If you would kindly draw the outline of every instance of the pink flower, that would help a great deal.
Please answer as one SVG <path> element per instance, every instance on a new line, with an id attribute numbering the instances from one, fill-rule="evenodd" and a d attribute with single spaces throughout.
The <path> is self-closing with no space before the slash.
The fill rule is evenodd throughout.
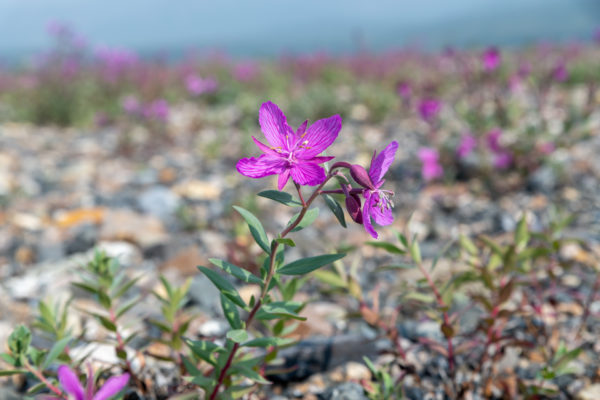
<path id="1" fill-rule="evenodd" d="M 122 100 L 122 107 L 124 111 L 128 114 L 132 115 L 136 115 L 140 113 L 141 109 L 141 105 L 137 98 L 135 96 L 131 95 L 126 97 Z"/>
<path id="2" fill-rule="evenodd" d="M 493 152 L 499 152 L 503 150 L 502 146 L 500 144 L 500 136 L 502 135 L 502 131 L 500 129 L 496 128 L 488 132 L 486 139 L 487 139 L 488 148 Z"/>
<path id="3" fill-rule="evenodd" d="M 494 47 L 490 47 L 483 53 L 482 58 L 482 64 L 485 71 L 490 72 L 494 71 L 500 66 L 501 58 L 498 49 Z"/>
<path id="4" fill-rule="evenodd" d="M 392 213 L 393 203 L 390 198 L 394 194 L 392 191 L 380 189 L 385 181 L 383 177 L 390 167 L 394 160 L 398 147 L 398 142 L 392 141 L 379 155 L 375 152 L 372 158 L 368 173 L 361 165 L 351 165 L 350 172 L 354 180 L 361 185 L 364 189 L 362 193 L 365 199 L 365 203 L 362 209 L 362 217 L 357 219 L 356 212 L 356 207 L 360 207 L 360 200 L 351 196 L 347 196 L 346 206 L 353 219 L 359 223 L 363 223 L 367 232 L 374 238 L 378 238 L 378 234 L 373 227 L 371 218 L 379 225 L 383 226 L 391 224 L 394 220 Z"/>
<path id="5" fill-rule="evenodd" d="M 396 90 L 398 94 L 401 98 L 405 100 L 409 100 L 412 94 L 412 89 L 410 85 L 406 82 L 401 82 L 397 84 Z"/>
<path id="6" fill-rule="evenodd" d="M 153 118 L 164 122 L 167 120 L 169 112 L 169 106 L 166 100 L 162 99 L 157 99 L 151 103 L 146 105 L 143 111 L 145 118 Z"/>
<path id="7" fill-rule="evenodd" d="M 207 93 L 213 93 L 217 90 L 218 86 L 218 82 L 213 78 L 202 78 L 196 75 L 192 74 L 186 77 L 185 82 L 186 88 L 190 94 L 195 95 L 199 95 Z"/>
<path id="8" fill-rule="evenodd" d="M 418 155 L 419 158 L 422 163 L 422 176 L 426 181 L 430 181 L 443 176 L 443 168 L 439 161 L 439 154 L 437 150 L 430 148 L 423 148 L 419 150 Z"/>
<path id="9" fill-rule="evenodd" d="M 291 175 L 293 181 L 300 185 L 317 185 L 323 182 L 326 177 L 324 169 L 318 165 L 334 158 L 330 157 L 317 156 L 334 142 L 341 128 L 341 117 L 337 115 L 317 121 L 307 128 L 307 120 L 294 132 L 288 124 L 285 116 L 275 103 L 267 102 L 262 104 L 259 113 L 259 123 L 269 145 L 264 144 L 253 137 L 254 142 L 264 154 L 257 158 L 242 158 L 237 164 L 237 169 L 242 175 L 254 178 L 260 178 L 275 174 L 279 175 L 278 184 L 278 189 L 282 190 Z"/>
<path id="10" fill-rule="evenodd" d="M 85 390 L 81 384 L 75 372 L 65 365 L 61 365 L 58 370 L 58 379 L 63 389 L 77 400 L 105 400 L 119 393 L 127 384 L 130 378 L 129 374 L 125 374 L 109 378 L 101 388 L 94 393 L 94 377 L 90 367 L 88 367 L 88 371 L 87 384 Z"/>
<path id="11" fill-rule="evenodd" d="M 252 62 L 246 62 L 240 63 L 235 66 L 233 71 L 233 75 L 235 79 L 241 82 L 247 82 L 251 81 L 257 77 L 259 71 L 257 66 Z"/>
<path id="12" fill-rule="evenodd" d="M 563 82 L 567 80 L 568 78 L 568 71 L 564 63 L 565 62 L 561 62 L 553 69 L 552 74 L 553 78 L 558 82 Z"/>
<path id="13" fill-rule="evenodd" d="M 456 150 L 456 154 L 459 159 L 468 156 L 475 149 L 477 145 L 477 141 L 475 137 L 470 134 L 465 134 L 462 138 Z"/>
<path id="14" fill-rule="evenodd" d="M 438 99 L 427 98 L 422 100 L 421 100 L 418 106 L 418 111 L 421 116 L 425 121 L 430 122 L 437 116 L 441 109 L 441 103 Z"/>
<path id="15" fill-rule="evenodd" d="M 512 163 L 513 159 L 513 157 L 511 153 L 507 151 L 501 151 L 494 154 L 493 163 L 495 167 L 501 169 L 505 169 L 509 167 Z"/>

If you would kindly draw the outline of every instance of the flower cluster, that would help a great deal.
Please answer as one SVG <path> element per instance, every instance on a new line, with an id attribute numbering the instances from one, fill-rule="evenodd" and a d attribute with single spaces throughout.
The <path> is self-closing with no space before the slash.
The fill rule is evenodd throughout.
<path id="1" fill-rule="evenodd" d="M 359 187 L 353 187 L 349 184 L 340 183 L 340 189 L 331 190 L 326 192 L 344 194 L 346 208 L 353 221 L 364 225 L 365 229 L 372 237 L 377 238 L 378 234 L 373 227 L 373 221 L 379 225 L 388 225 L 393 222 L 392 207 L 393 191 L 381 189 L 385 181 L 383 178 L 393 162 L 398 146 L 396 141 L 391 142 L 380 154 L 374 153 L 368 172 L 362 166 L 345 162 L 336 162 L 327 174 L 321 165 L 335 157 L 320 155 L 335 141 L 341 128 L 341 117 L 337 115 L 317 121 L 309 126 L 307 120 L 295 131 L 288 125 L 286 117 L 276 104 L 267 101 L 261 107 L 259 114 L 259 123 L 268 145 L 253 137 L 254 141 L 263 154 L 257 158 L 242 158 L 237 164 L 237 169 L 242 175 L 253 178 L 261 178 L 271 175 L 278 175 L 278 189 L 282 191 L 290 177 L 297 186 L 311 186 L 322 185 L 334 175 L 341 175 L 339 169 L 347 169 Z"/>

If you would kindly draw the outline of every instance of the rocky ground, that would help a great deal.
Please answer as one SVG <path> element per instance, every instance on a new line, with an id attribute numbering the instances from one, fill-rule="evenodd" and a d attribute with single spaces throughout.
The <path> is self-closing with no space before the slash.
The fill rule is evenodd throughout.
<path id="1" fill-rule="evenodd" d="M 141 276 L 140 293 L 158 288 L 160 273 L 177 285 L 190 276 L 193 280 L 188 309 L 197 315 L 189 331 L 193 336 L 223 337 L 227 326 L 211 283 L 197 271 L 196 265 L 207 265 L 211 256 L 248 264 L 257 252 L 239 217 L 230 209 L 234 203 L 257 210 L 269 232 L 277 232 L 291 215 L 288 210 L 254 197 L 254 193 L 273 188 L 274 179 L 251 180 L 236 173 L 235 162 L 246 150 L 250 133 L 232 128 L 236 112 L 224 110 L 200 117 L 202 124 L 193 129 L 186 125 L 187 111 L 174 109 L 169 131 L 158 136 L 140 128 L 124 132 L 118 127 L 89 132 L 11 124 L 0 125 L 0 342 L 2 346 L 16 323 L 32 323 L 39 299 L 63 301 L 72 296 L 75 308 L 85 308 L 91 301 L 70 287 L 81 266 L 98 246 L 118 258 L 130 276 Z M 401 142 L 399 153 L 386 182 L 396 191 L 395 223 L 391 229 L 381 229 L 383 237 L 393 241 L 393 230 L 402 231 L 412 215 L 412 229 L 422 241 L 424 258 L 431 259 L 461 233 L 471 236 L 484 233 L 498 238 L 512 231 L 524 211 L 528 210 L 531 230 L 540 230 L 548 225 L 552 206 L 575 215 L 566 233 L 585 242 L 585 250 L 600 249 L 600 134 L 553 153 L 553 160 L 528 177 L 499 173 L 494 191 L 477 180 L 423 185 L 416 153 L 423 139 L 415 133 L 414 120 L 389 121 L 377 128 L 353 119 L 345 121 L 340 138 L 330 151 L 340 159 L 367 164 L 373 149 L 380 149 L 392 138 Z M 375 360 L 387 344 L 376 331 L 357 316 L 358 303 L 347 296 L 322 293 L 324 284 L 308 284 L 306 297 L 320 296 L 302 312 L 308 319 L 295 334 L 303 342 L 287 351 L 287 360 L 300 366 L 295 373 L 278 375 L 269 399 L 365 399 L 359 383 L 371 381 L 371 373 L 362 362 L 363 355 Z M 370 239 L 361 226 L 339 227 L 322 203 L 322 215 L 314 226 L 297 234 L 290 258 L 327 251 L 332 241 L 358 247 L 345 262 L 357 266 L 359 282 L 365 294 L 377 286 L 382 293 L 391 295 L 400 282 L 421 278 L 414 270 L 381 276 L 373 272 L 376 266 L 389 261 L 389 256 L 360 244 Z M 441 336 L 438 326 L 402 317 L 400 327 L 410 363 L 418 372 L 405 381 L 406 398 L 444 398 L 445 360 L 423 346 L 420 338 Z M 596 317 L 600 310 L 600 301 L 593 302 L 591 322 L 584 336 L 591 342 L 583 373 L 557 383 L 563 399 L 574 395 L 582 399 L 599 398 L 598 346 L 594 338 L 600 326 Z M 157 395 L 167 395 L 173 372 L 151 355 L 162 350 L 158 347 L 140 353 L 146 373 L 153 377 Z M 500 367 L 531 379 L 535 378 L 536 362 L 508 352 Z M 156 300 L 149 296 L 132 310 L 131 329 L 137 329 L 158 312 Z M 73 312 L 69 323 L 76 331 L 85 327 L 88 335 L 103 334 L 92 318 Z M 89 352 L 95 360 L 115 361 L 113 351 L 102 346 L 81 346 L 72 352 Z M 563 307 L 572 306 L 558 326 L 565 328 L 584 313 L 579 303 L 568 300 Z M 572 277 L 569 285 L 588 293 L 594 279 Z M 475 381 L 466 360 L 458 369 L 464 382 Z M 436 279 L 452 274 L 452 263 L 443 263 L 436 270 Z M 254 287 L 239 288 L 243 297 L 252 295 Z M 14 381 L 1 381 L 8 390 L 18 390 Z M 573 247 L 571 257 L 581 257 L 582 247 Z M 516 384 L 508 373 L 507 385 Z"/>

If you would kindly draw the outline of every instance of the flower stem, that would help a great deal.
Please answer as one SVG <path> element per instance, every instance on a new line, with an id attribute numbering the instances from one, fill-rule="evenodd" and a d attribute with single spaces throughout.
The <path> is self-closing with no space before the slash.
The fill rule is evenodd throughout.
<path id="1" fill-rule="evenodd" d="M 27 362 L 24 367 L 45 385 L 45 386 L 60 398 L 63 399 L 68 400 L 67 395 L 63 393 L 60 389 L 47 380 L 42 373 L 38 370 L 34 368 Z"/>
<path id="2" fill-rule="evenodd" d="M 245 326 L 248 327 L 252 322 L 256 314 L 263 303 L 268 291 L 272 279 L 275 273 L 275 256 L 279 246 L 279 242 L 273 242 L 269 256 L 269 263 L 267 275 L 263 284 L 260 295 L 245 321 Z M 324 186 L 333 176 L 333 167 L 326 178 L 315 190 L 307 201 L 305 202 L 301 194 L 299 185 L 296 185 L 303 205 L 298 217 L 293 223 L 288 226 L 281 232 L 279 237 L 283 238 L 293 230 L 302 220 L 312 203 L 320 193 L 321 190 Z M 239 343 L 235 343 L 229 354 L 225 364 L 219 374 L 216 384 L 208 400 L 215 400 L 222 385 L 227 375 L 227 371 L 231 366 L 236 353 L 240 346 Z"/>

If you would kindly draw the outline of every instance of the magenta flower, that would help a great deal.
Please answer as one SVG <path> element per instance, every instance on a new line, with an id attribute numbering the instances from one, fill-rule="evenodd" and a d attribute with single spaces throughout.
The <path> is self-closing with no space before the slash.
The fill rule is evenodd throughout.
<path id="1" fill-rule="evenodd" d="M 195 95 L 200 95 L 206 93 L 213 93 L 217 90 L 218 86 L 218 82 L 213 78 L 202 78 L 196 75 L 192 74 L 186 77 L 185 82 L 186 88 L 190 94 Z"/>
<path id="2" fill-rule="evenodd" d="M 509 152 L 504 150 L 499 152 L 494 153 L 493 161 L 493 165 L 497 168 L 501 169 L 505 169 L 507 168 L 512 164 L 513 158 L 512 154 Z"/>
<path id="3" fill-rule="evenodd" d="M 140 113 L 141 111 L 141 105 L 137 98 L 133 95 L 129 95 L 122 100 L 122 107 L 125 112 L 126 113 L 132 115 L 136 115 Z"/>
<path id="4" fill-rule="evenodd" d="M 423 148 L 418 151 L 418 156 L 422 163 L 422 176 L 426 181 L 430 181 L 440 177 L 443 175 L 443 168 L 439 161 L 439 154 L 436 149 L 428 148 Z"/>
<path id="5" fill-rule="evenodd" d="M 358 218 L 352 210 L 358 205 L 360 208 L 360 198 L 358 201 L 350 196 L 346 197 L 347 201 L 346 203 L 348 210 L 355 221 L 359 223 L 363 223 L 367 232 L 374 238 L 378 238 L 378 234 L 373 227 L 371 218 L 379 225 L 383 226 L 391 224 L 393 221 L 392 209 L 394 205 L 390 197 L 394 195 L 392 191 L 380 189 L 385 181 L 383 177 L 393 163 L 398 146 L 398 142 L 392 141 L 378 156 L 376 152 L 373 155 L 368 173 L 362 166 L 357 165 L 353 165 L 350 170 L 352 176 L 357 183 L 364 187 L 363 194 L 365 201 L 362 211 L 362 218 Z"/>
<path id="6" fill-rule="evenodd" d="M 88 367 L 88 373 L 87 382 L 85 390 L 81 384 L 75 372 L 65 365 L 61 365 L 58 370 L 58 378 L 62 388 L 76 400 L 105 400 L 119 393 L 127 384 L 130 377 L 127 373 L 109 378 L 105 383 L 98 391 L 94 393 L 94 377 L 90 367 Z"/>
<path id="7" fill-rule="evenodd" d="M 558 82 L 563 82 L 567 80 L 568 78 L 568 71 L 564 63 L 562 62 L 561 62 L 553 69 L 552 74 L 553 78 Z"/>
<path id="8" fill-rule="evenodd" d="M 412 94 L 412 89 L 410 85 L 406 82 L 401 82 L 397 84 L 396 90 L 399 96 L 406 101 L 409 100 Z"/>
<path id="9" fill-rule="evenodd" d="M 437 116 L 441 109 L 441 103 L 439 100 L 430 98 L 425 99 L 421 100 L 418 106 L 418 111 L 421 116 L 425 121 L 430 122 Z"/>
<path id="10" fill-rule="evenodd" d="M 457 158 L 461 159 L 467 156 L 472 153 L 472 151 L 476 148 L 477 144 L 477 140 L 474 136 L 470 134 L 465 134 L 462 138 L 456 150 Z"/>
<path id="11" fill-rule="evenodd" d="M 492 152 L 497 153 L 502 151 L 503 149 L 500 143 L 500 136 L 502 135 L 502 131 L 500 129 L 496 128 L 488 132 L 487 136 L 486 137 L 488 147 Z"/>
<path id="12" fill-rule="evenodd" d="M 253 137 L 254 142 L 264 154 L 257 158 L 242 158 L 237 164 L 237 169 L 242 175 L 253 178 L 260 178 L 275 174 L 279 175 L 278 182 L 278 189 L 282 190 L 291 175 L 293 181 L 300 185 L 317 185 L 323 182 L 326 177 L 324 169 L 318 165 L 335 157 L 317 156 L 334 142 L 341 128 L 341 117 L 337 115 L 317 121 L 307 128 L 307 120 L 294 132 L 288 124 L 285 116 L 275 103 L 267 102 L 262 104 L 259 113 L 259 123 L 269 145 L 264 144 Z"/>
<path id="13" fill-rule="evenodd" d="M 501 61 L 500 54 L 497 48 L 491 47 L 486 50 L 483 54 L 482 58 L 482 62 L 484 70 L 489 72 L 493 71 L 499 67 Z"/>
<path id="14" fill-rule="evenodd" d="M 169 113 L 169 106 L 166 100 L 162 99 L 157 99 L 150 103 L 145 106 L 143 113 L 146 118 L 153 118 L 164 122 L 167 120 Z"/>

